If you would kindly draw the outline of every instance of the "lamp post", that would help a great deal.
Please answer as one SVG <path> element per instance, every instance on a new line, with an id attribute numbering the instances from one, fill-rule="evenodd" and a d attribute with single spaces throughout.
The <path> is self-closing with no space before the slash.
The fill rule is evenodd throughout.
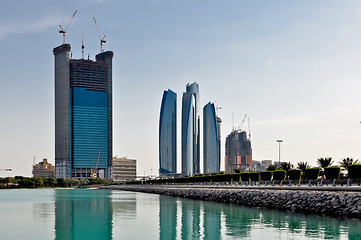
<path id="1" fill-rule="evenodd" d="M 152 177 L 152 169 L 149 170 L 151 171 L 150 180 Z"/>
<path id="2" fill-rule="evenodd" d="M 281 152 L 280 154 L 281 150 L 280 151 L 281 148 L 280 147 L 282 142 L 284 141 L 280 139 L 278 140 L 277 141 L 277 142 L 279 146 L 279 169 L 280 167 L 280 158 Z"/>

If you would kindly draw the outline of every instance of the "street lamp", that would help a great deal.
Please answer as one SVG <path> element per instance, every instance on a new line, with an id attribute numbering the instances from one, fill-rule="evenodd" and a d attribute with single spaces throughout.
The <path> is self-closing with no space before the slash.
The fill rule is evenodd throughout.
<path id="1" fill-rule="evenodd" d="M 280 167 L 280 153 L 281 149 L 280 151 L 280 146 L 283 141 L 284 140 L 278 139 L 280 140 L 277 140 L 278 145 L 279 143 L 279 169 Z"/>
<path id="2" fill-rule="evenodd" d="M 154 169 L 150 169 L 151 173 L 150 176 L 150 180 L 152 177 L 152 170 Z"/>

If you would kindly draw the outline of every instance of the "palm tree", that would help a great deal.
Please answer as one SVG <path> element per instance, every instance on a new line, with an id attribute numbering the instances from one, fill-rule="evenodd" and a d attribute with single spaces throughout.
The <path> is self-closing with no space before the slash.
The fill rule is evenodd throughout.
<path id="1" fill-rule="evenodd" d="M 277 169 L 277 168 L 276 164 L 270 164 L 267 168 L 266 170 L 269 171 L 273 171 Z"/>
<path id="2" fill-rule="evenodd" d="M 341 159 L 343 160 L 339 162 L 340 167 L 344 170 L 345 170 L 349 171 L 348 170 L 349 165 L 355 164 L 359 161 L 358 159 L 354 161 L 353 158 L 343 158 L 345 159 Z"/>
<path id="3" fill-rule="evenodd" d="M 298 162 L 297 164 L 297 168 L 301 170 L 302 172 L 302 178 L 305 179 L 305 172 L 307 168 L 310 168 L 310 164 L 309 166 L 307 162 Z"/>
<path id="4" fill-rule="evenodd" d="M 322 168 L 323 170 L 325 167 L 329 167 L 333 164 L 332 157 L 329 157 L 325 158 L 319 158 L 317 161 L 318 166 Z"/>
<path id="5" fill-rule="evenodd" d="M 282 167 L 280 168 L 286 171 L 286 172 L 294 167 L 293 166 L 290 162 L 282 162 L 280 167 Z"/>

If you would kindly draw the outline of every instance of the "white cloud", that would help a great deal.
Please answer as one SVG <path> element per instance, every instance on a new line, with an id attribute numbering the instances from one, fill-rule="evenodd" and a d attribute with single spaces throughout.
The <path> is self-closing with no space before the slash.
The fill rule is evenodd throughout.
<path id="1" fill-rule="evenodd" d="M 261 121 L 257 121 L 253 122 L 253 125 L 256 126 L 276 126 L 293 125 L 297 125 L 304 124 L 310 122 L 312 118 L 308 116 L 303 116 L 299 117 L 296 117 L 280 119 L 269 120 Z"/>
<path id="2" fill-rule="evenodd" d="M 331 108 L 331 113 L 341 116 L 344 116 L 352 114 L 360 114 L 361 112 L 361 106 L 345 106 L 341 107 L 337 106 Z"/>

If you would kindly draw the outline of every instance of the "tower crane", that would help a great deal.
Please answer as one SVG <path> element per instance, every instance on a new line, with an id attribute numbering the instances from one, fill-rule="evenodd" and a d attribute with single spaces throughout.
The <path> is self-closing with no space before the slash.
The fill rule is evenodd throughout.
<path id="1" fill-rule="evenodd" d="M 63 44 L 65 44 L 65 36 L 67 29 L 74 18 L 77 12 L 78 11 L 75 11 L 72 16 L 70 20 L 64 29 L 61 25 L 59 25 L 60 29 L 59 28 L 59 33 L 62 33 L 63 35 Z"/>
<path id="2" fill-rule="evenodd" d="M 0 171 L 12 171 L 12 169 L 11 168 L 8 168 L 4 169 L 0 169 Z"/>
<path id="3" fill-rule="evenodd" d="M 95 17 L 93 17 L 93 18 L 96 28 L 100 42 L 100 51 L 102 54 L 103 50 L 103 44 L 107 43 L 106 42 L 105 38 L 106 36 L 107 35 L 103 34 L 103 37 L 101 37 L 97 23 Z"/>
<path id="4" fill-rule="evenodd" d="M 99 150 L 96 162 L 95 163 L 94 169 L 91 169 L 91 176 L 94 180 L 96 178 L 97 172 L 97 167 L 101 152 L 100 150 Z"/>
<path id="5" fill-rule="evenodd" d="M 247 115 L 246 113 L 241 123 L 237 129 L 237 130 L 241 131 L 242 129 L 242 127 L 247 116 Z"/>
<path id="6" fill-rule="evenodd" d="M 248 124 L 249 136 L 249 140 L 251 140 L 251 133 L 250 124 L 250 120 L 248 116 Z"/>

